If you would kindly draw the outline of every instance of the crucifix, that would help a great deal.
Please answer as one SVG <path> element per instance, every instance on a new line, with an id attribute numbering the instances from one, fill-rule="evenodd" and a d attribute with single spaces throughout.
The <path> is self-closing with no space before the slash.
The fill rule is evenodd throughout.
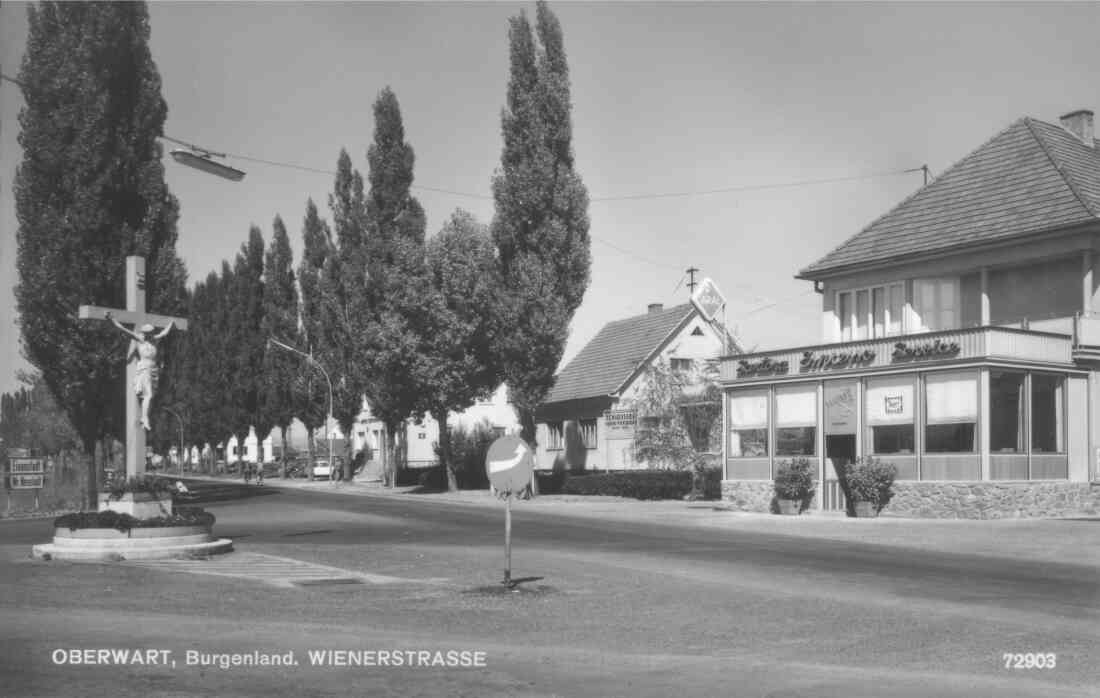
<path id="1" fill-rule="evenodd" d="M 145 313 L 145 258 L 140 256 L 127 256 L 126 261 L 126 306 L 125 310 L 89 305 L 79 305 L 78 314 L 79 319 L 111 320 L 132 338 L 127 354 L 125 428 L 126 460 L 127 479 L 145 472 L 146 436 L 145 431 L 149 428 L 148 411 L 155 384 L 156 361 L 154 340 L 164 336 L 170 329 L 187 330 L 187 319 Z M 142 337 L 121 327 L 118 323 L 127 323 L 142 331 Z M 157 329 L 162 329 L 158 334 L 153 334 Z"/>

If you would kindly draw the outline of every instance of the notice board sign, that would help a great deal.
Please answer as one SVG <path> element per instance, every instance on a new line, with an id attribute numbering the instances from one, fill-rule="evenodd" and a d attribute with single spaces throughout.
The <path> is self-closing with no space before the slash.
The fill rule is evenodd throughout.
<path id="1" fill-rule="evenodd" d="M 14 475 L 18 475 L 41 474 L 45 472 L 45 461 L 41 458 L 10 458 L 9 474 Z"/>
<path id="2" fill-rule="evenodd" d="M 10 475 L 10 489 L 39 489 L 43 487 L 44 483 L 44 474 L 15 475 Z"/>

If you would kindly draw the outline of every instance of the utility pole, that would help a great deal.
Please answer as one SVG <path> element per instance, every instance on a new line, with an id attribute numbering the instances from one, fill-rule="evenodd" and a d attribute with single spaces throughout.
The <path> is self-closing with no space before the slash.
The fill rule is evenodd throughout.
<path id="1" fill-rule="evenodd" d="M 689 294 L 694 294 L 694 290 L 697 284 L 695 280 L 695 274 L 700 271 L 698 268 L 693 267 L 689 267 L 686 272 L 689 276 L 688 289 L 689 287 Z"/>

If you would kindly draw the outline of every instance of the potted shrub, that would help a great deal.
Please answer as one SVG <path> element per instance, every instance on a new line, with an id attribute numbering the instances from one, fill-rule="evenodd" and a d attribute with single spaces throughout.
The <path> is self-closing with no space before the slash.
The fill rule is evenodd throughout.
<path id="1" fill-rule="evenodd" d="M 800 457 L 780 462 L 777 466 L 773 481 L 773 486 L 777 498 L 780 513 L 786 515 L 798 515 L 807 501 L 812 498 L 815 490 L 813 467 L 809 459 Z"/>
<path id="2" fill-rule="evenodd" d="M 873 457 L 863 457 L 849 468 L 846 475 L 848 491 L 852 499 L 856 517 L 876 517 L 892 496 L 892 488 L 897 472 L 896 467 Z"/>

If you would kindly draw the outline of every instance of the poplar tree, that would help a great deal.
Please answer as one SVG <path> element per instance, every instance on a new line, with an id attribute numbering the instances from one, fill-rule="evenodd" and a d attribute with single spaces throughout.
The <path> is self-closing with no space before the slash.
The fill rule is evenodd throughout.
<path id="1" fill-rule="evenodd" d="M 524 13 L 510 19 L 510 77 L 502 120 L 503 148 L 500 167 L 493 177 L 495 216 L 490 230 L 498 251 L 497 260 L 508 301 L 502 308 L 501 334 L 497 346 L 504 375 L 521 424 L 523 439 L 535 444 L 534 412 L 548 394 L 568 336 L 570 322 L 582 300 L 589 281 L 590 246 L 587 190 L 575 170 L 572 144 L 570 82 L 560 23 L 544 2 L 538 2 L 536 13 L 537 40 Z"/>
<path id="2" fill-rule="evenodd" d="M 302 230 L 303 246 L 303 255 L 298 268 L 301 325 L 299 330 L 297 347 L 311 356 L 321 344 L 323 335 L 322 326 L 322 279 L 327 261 L 334 251 L 329 228 L 312 200 L 308 199 Z M 314 366 L 300 360 L 298 366 L 298 376 L 295 383 L 295 413 L 307 428 L 307 448 L 309 463 L 313 463 L 316 452 L 314 432 L 325 423 L 327 411 L 327 389 L 322 378 Z"/>
<path id="3" fill-rule="evenodd" d="M 326 259 L 320 279 L 322 340 L 319 346 L 322 361 L 333 383 L 333 415 L 345 437 L 344 479 L 350 479 L 352 474 L 351 437 L 355 422 L 361 410 L 365 384 L 365 345 L 359 338 L 361 319 L 358 315 L 358 296 L 362 293 L 364 282 L 364 251 L 367 221 L 363 177 L 353 166 L 350 157 L 342 148 L 338 159 L 334 190 L 329 199 L 335 234 L 335 243 Z"/>
<path id="4" fill-rule="evenodd" d="M 265 258 L 265 285 L 263 303 L 262 335 L 265 342 L 270 339 L 294 343 L 298 328 L 298 295 L 295 284 L 292 255 L 288 233 L 281 217 L 276 215 L 273 225 L 273 237 Z M 299 371 L 300 358 L 282 350 L 268 348 L 264 355 L 262 379 L 263 389 L 263 410 L 274 425 L 280 428 L 282 439 L 281 476 L 286 478 L 287 431 L 295 415 L 294 383 Z"/>
<path id="5" fill-rule="evenodd" d="M 266 338 L 262 332 L 264 294 L 263 267 L 265 247 L 261 231 L 254 224 L 250 229 L 248 239 L 242 246 L 234 262 L 231 289 L 232 305 L 228 314 L 230 324 L 227 335 L 232 342 L 226 351 L 232 371 L 227 387 L 230 391 L 227 403 L 232 407 L 228 425 L 238 440 L 238 450 L 243 459 L 245 441 L 252 427 L 256 428 L 257 436 L 261 441 L 272 428 L 272 421 L 263 413 L 261 400 L 264 389 L 262 375 Z"/>
<path id="6" fill-rule="evenodd" d="M 399 102 L 389 87 L 381 91 L 373 106 L 375 125 L 373 141 L 368 150 L 369 188 L 366 204 L 368 232 L 364 248 L 365 281 L 360 292 L 358 317 L 364 320 L 359 326 L 358 339 L 366 349 L 367 393 L 372 413 L 386 426 L 387 444 L 385 461 L 389 478 L 395 475 L 396 456 L 395 439 L 404 434 L 405 421 L 418 416 L 426 361 L 422 344 L 427 332 L 427 313 L 422 312 L 422 296 L 427 281 L 424 248 L 426 217 L 417 199 L 410 194 L 415 158 L 413 147 L 406 142 Z"/>
<path id="7" fill-rule="evenodd" d="M 175 251 L 178 204 L 164 184 L 160 143 L 167 108 L 149 46 L 150 27 L 146 3 L 42 3 L 28 7 L 28 41 L 18 77 L 26 103 L 19 116 L 23 157 L 14 181 L 17 233 L 17 304 L 25 358 L 40 371 L 46 387 L 72 423 L 88 455 L 94 454 L 97 439 L 123 434 L 126 344 L 122 335 L 105 323 L 79 321 L 75 311 L 81 303 L 123 308 L 126 255 L 145 256 L 147 309 L 161 314 L 179 314 L 184 308 L 186 273 Z M 93 503 L 97 486 L 94 468 L 89 476 L 88 502 Z"/>

